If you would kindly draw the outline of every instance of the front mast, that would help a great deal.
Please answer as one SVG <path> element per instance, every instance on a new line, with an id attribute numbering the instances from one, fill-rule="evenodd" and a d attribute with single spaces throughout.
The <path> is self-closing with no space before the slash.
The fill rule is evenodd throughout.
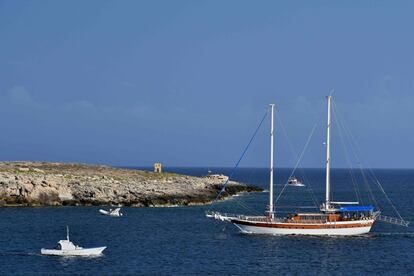
<path id="1" fill-rule="evenodd" d="M 274 104 L 270 104 L 271 110 L 271 122 L 270 141 L 271 139 L 270 148 L 270 180 L 269 187 L 270 185 L 269 192 L 269 215 L 272 221 L 274 218 L 273 195 L 273 178 L 274 158 L 274 112 L 275 106 Z"/>
<path id="2" fill-rule="evenodd" d="M 327 96 L 328 104 L 327 128 L 327 132 L 326 153 L 326 194 L 325 207 L 325 211 L 328 211 L 330 208 L 330 149 L 331 129 L 331 95 Z"/>

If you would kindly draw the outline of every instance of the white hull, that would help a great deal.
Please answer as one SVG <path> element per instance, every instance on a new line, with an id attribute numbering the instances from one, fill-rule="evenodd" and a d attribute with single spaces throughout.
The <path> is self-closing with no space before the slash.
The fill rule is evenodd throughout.
<path id="1" fill-rule="evenodd" d="M 110 211 L 105 211 L 107 210 L 100 209 L 99 212 L 103 215 L 111 216 L 114 217 L 118 217 L 122 216 L 122 212 L 121 214 L 120 211 L 118 209 Z M 119 211 L 116 211 L 117 210 Z"/>
<path id="2" fill-rule="evenodd" d="M 41 254 L 44 255 L 65 256 L 98 256 L 102 254 L 102 252 L 107 248 L 105 247 L 98 247 L 94 248 L 90 248 L 84 249 L 85 248 L 80 249 L 68 250 L 45 249 L 41 249 Z"/>
<path id="3" fill-rule="evenodd" d="M 343 227 L 335 227 L 335 223 L 330 223 L 326 225 L 327 227 L 305 229 L 297 228 L 284 228 L 249 225 L 241 224 L 233 221 L 233 224 L 239 228 L 242 233 L 251 234 L 283 235 L 316 235 L 339 236 L 347 236 L 360 235 L 364 234 L 369 233 L 375 220 L 366 220 L 364 221 L 357 221 L 366 225 L 359 227 L 352 226 L 348 227 L 344 227 L 347 223 L 337 223 L 337 225 Z M 370 222 L 368 226 L 366 223 Z M 355 220 L 352 224 L 356 223 Z"/>
<path id="4" fill-rule="evenodd" d="M 110 213 L 110 212 L 100 209 L 99 212 L 104 215 L 109 215 Z"/>
<path id="5" fill-rule="evenodd" d="M 305 185 L 301 183 L 296 183 L 298 184 L 288 184 L 288 186 L 302 187 L 306 186 Z"/>

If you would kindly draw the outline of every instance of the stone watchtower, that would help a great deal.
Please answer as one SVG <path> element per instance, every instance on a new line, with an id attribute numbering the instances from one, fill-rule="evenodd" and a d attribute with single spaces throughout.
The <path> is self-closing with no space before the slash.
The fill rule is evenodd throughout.
<path id="1" fill-rule="evenodd" d="M 162 164 L 160 163 L 154 163 L 154 172 L 157 173 L 162 173 Z"/>

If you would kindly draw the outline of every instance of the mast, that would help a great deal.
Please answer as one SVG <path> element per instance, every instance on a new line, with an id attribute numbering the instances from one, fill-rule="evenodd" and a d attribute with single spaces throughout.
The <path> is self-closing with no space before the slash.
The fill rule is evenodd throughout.
<path id="1" fill-rule="evenodd" d="M 274 158 L 274 112 L 275 106 L 274 104 L 270 104 L 271 110 L 271 121 L 270 142 L 270 180 L 269 187 L 270 185 L 269 192 L 269 215 L 272 220 L 273 220 L 274 216 L 273 197 L 273 178 Z"/>
<path id="2" fill-rule="evenodd" d="M 67 241 L 69 241 L 69 229 L 67 225 Z"/>
<path id="3" fill-rule="evenodd" d="M 327 131 L 326 152 L 326 193 L 325 208 L 326 212 L 330 207 L 330 149 L 331 129 L 331 95 L 327 96 L 328 106 L 327 127 Z"/>

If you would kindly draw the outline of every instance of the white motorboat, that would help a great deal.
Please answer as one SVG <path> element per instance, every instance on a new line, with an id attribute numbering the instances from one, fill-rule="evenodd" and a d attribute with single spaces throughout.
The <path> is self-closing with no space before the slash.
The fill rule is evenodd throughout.
<path id="1" fill-rule="evenodd" d="M 41 250 L 41 254 L 43 255 L 66 256 L 98 256 L 102 254 L 102 252 L 106 249 L 106 245 L 105 247 L 85 248 L 75 245 L 69 240 L 69 229 L 67 226 L 67 239 L 65 240 L 59 240 L 57 248 L 53 249 L 46 249 L 42 248 Z"/>
<path id="2" fill-rule="evenodd" d="M 292 176 L 294 177 L 289 177 L 288 181 L 288 185 L 291 186 L 296 186 L 301 187 L 305 186 L 303 182 L 299 180 L 296 177 Z"/>
<path id="3" fill-rule="evenodd" d="M 109 216 L 118 217 L 122 216 L 123 215 L 120 211 L 121 208 L 117 208 L 113 210 L 112 209 L 108 209 L 110 210 L 108 211 L 101 209 L 99 211 L 101 214 Z"/>
<path id="4" fill-rule="evenodd" d="M 207 177 L 206 175 L 205 177 L 209 179 L 216 180 L 220 181 L 225 182 L 229 180 L 229 177 L 223 174 L 212 174 L 210 170 L 209 169 Z"/>

